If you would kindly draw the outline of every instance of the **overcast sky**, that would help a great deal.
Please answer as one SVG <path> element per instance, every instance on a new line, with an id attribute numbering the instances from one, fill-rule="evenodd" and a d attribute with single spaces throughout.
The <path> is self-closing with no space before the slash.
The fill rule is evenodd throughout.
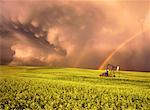
<path id="1" fill-rule="evenodd" d="M 87 68 L 98 69 L 103 62 L 109 57 L 111 53 L 115 51 L 118 47 L 130 39 L 131 37 L 136 36 L 136 37 L 129 41 L 112 56 L 106 64 L 110 63 L 116 65 L 120 65 L 122 70 L 150 71 L 150 0 L 40 0 L 1 0 L 0 3 L 0 64 L 9 65 L 46 65 L 54 67 L 78 67 Z"/>

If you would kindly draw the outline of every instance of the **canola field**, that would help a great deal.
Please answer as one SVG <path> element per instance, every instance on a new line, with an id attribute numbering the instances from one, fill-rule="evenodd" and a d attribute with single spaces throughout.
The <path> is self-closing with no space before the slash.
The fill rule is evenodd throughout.
<path id="1" fill-rule="evenodd" d="M 14 67 L 8 66 L 0 66 L 0 110 L 24 110 L 22 109 L 29 110 L 150 110 L 150 72 L 137 72 L 121 71 L 116 73 L 116 77 L 99 77 L 100 72 L 101 73 L 105 71 L 101 70 L 80 69 L 76 68 L 57 68 L 41 67 L 19 66 Z"/>

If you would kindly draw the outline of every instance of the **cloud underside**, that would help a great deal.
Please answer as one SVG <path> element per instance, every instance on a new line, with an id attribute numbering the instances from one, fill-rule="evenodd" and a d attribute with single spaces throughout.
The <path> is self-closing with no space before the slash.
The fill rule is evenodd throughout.
<path id="1" fill-rule="evenodd" d="M 72 1 L 68 0 L 62 1 L 55 1 L 36 2 L 31 0 L 29 1 L 23 1 L 8 2 L 4 0 L 0 2 L 1 11 L 0 9 L 0 64 L 7 65 L 45 65 L 57 67 L 75 67 L 90 68 L 97 69 L 103 62 L 116 48 L 127 40 L 135 34 L 143 30 L 148 30 L 143 32 L 134 39 L 128 43 L 115 54 L 107 63 L 111 63 L 115 65 L 120 65 L 121 69 L 124 70 L 150 71 L 150 51 L 149 47 L 150 41 L 150 1 L 138 1 L 130 2 L 124 1 L 120 2 L 116 0 L 108 2 L 102 1 Z"/>

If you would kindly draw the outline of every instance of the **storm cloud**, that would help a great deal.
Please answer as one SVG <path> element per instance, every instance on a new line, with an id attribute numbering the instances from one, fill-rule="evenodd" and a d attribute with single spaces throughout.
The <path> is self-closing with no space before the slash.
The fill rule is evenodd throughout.
<path id="1" fill-rule="evenodd" d="M 146 31 L 142 33 L 135 39 L 131 41 L 115 54 L 109 62 L 116 65 L 120 65 L 121 69 L 124 70 L 150 71 L 150 51 L 149 47 L 150 41 L 150 1 L 136 1 L 132 2 L 124 1 L 120 2 L 116 0 L 108 2 L 96 0 L 97 1 L 75 1 L 69 0 L 59 1 L 61 0 L 51 1 L 53 0 L 45 1 L 24 0 L 18 1 L 20 0 L 10 1 L 4 0 L 0 2 L 0 64 L 15 65 L 45 65 L 57 67 L 77 67 L 98 69 L 103 62 L 118 46 L 138 32 L 146 29 Z"/>

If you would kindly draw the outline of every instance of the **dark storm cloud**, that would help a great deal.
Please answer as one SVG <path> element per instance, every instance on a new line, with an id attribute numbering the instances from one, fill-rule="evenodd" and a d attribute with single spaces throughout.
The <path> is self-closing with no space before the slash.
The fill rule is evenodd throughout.
<path id="1" fill-rule="evenodd" d="M 90 1 L 77 1 L 77 2 L 69 0 L 61 1 L 43 1 L 45 2 L 31 0 L 25 1 L 7 1 L 5 0 L 0 2 L 1 9 L 0 12 L 0 32 L 1 64 L 20 65 L 43 65 L 71 67 L 98 68 L 99 66 L 110 53 L 133 34 L 141 29 L 141 23 L 143 28 L 147 28 L 149 23 L 149 11 L 148 2 L 142 2 L 139 9 L 139 2 L 118 2 Z M 140 42 L 132 41 L 133 46 L 130 46 L 130 49 L 124 47 L 124 51 L 119 51 L 118 54 L 122 54 L 118 57 L 114 56 L 110 62 L 121 66 L 122 68 L 127 70 L 133 68 L 132 70 L 144 70 L 149 71 L 149 66 L 140 66 L 143 65 L 150 65 L 150 62 L 144 58 L 150 55 L 148 47 L 149 40 L 149 30 L 145 36 L 145 40 L 140 40 L 144 37 L 138 37 Z M 137 55 L 133 57 L 133 53 L 136 53 Z M 137 13 L 136 10 L 141 10 Z M 141 51 L 138 49 L 141 48 Z"/>
<path id="2" fill-rule="evenodd" d="M 12 33 L 8 30 L 3 27 L 3 25 L 0 25 L 0 64 L 4 64 L 2 65 L 7 64 L 8 64 L 13 60 L 13 56 L 15 53 L 11 48 L 11 47 L 14 43 L 13 39 L 14 39 L 13 33 Z"/>
<path id="3" fill-rule="evenodd" d="M 91 39 L 89 39 L 93 34 L 94 23 L 92 18 L 93 16 L 96 21 L 96 9 L 91 9 L 92 7 L 86 4 L 74 4 L 70 3 L 68 6 L 68 4 L 64 4 L 58 5 L 58 2 L 46 2 L 50 4 L 48 5 L 47 6 L 44 2 L 43 5 L 41 2 L 37 3 L 37 2 L 32 4 L 32 7 L 26 7 L 26 6 L 27 1 L 22 3 L 26 3 L 23 5 L 26 10 L 30 10 L 28 14 L 26 11 L 20 11 L 20 12 L 17 10 L 18 13 L 16 14 L 12 14 L 13 16 L 8 15 L 4 13 L 2 16 L 4 16 L 4 18 L 2 22 L 3 27 L 7 29 L 7 27 L 9 31 L 17 34 L 16 38 L 18 39 L 16 46 L 17 48 L 17 44 L 24 45 L 30 45 L 31 48 L 37 48 L 32 51 L 37 52 L 37 57 L 40 52 L 44 53 L 43 57 L 47 56 L 47 57 L 52 54 L 55 54 L 61 56 L 66 56 L 67 52 L 67 48 L 66 50 L 62 48 L 60 44 L 64 45 L 59 41 L 59 36 L 57 36 L 57 39 L 55 38 L 57 41 L 57 44 L 56 44 L 50 43 L 52 42 L 47 39 L 52 36 L 49 36 L 49 29 L 51 34 L 51 29 L 56 28 L 58 28 L 61 32 L 62 30 L 64 35 L 63 35 L 65 42 L 62 42 L 64 43 L 68 42 L 77 45 L 75 49 L 77 50 L 74 52 L 74 54 L 78 53 L 76 51 L 80 51 L 83 49 L 80 47 L 87 43 Z M 14 3 L 14 1 L 12 4 L 19 7 L 16 8 L 20 9 L 21 7 L 17 5 L 21 3 L 23 2 L 19 2 Z M 14 11 L 10 11 L 8 7 L 8 13 L 14 13 L 16 10 Z M 17 53 L 16 48 L 13 49 L 16 53 L 14 56 L 14 60 Z M 45 61 L 48 58 L 44 58 Z M 101 17 L 103 17 L 102 15 L 101 13 Z M 20 13 L 23 13 L 21 14 L 17 14 Z M 21 56 L 16 56 L 19 57 Z"/>
<path id="4" fill-rule="evenodd" d="M 16 53 L 11 49 L 12 43 L 11 42 L 6 44 L 5 41 L 9 39 L 6 38 L 1 38 L 0 36 L 0 57 L 1 61 L 0 59 L 0 64 L 4 64 L 2 65 L 7 64 L 9 64 L 13 59 L 13 55 Z M 9 40 L 9 41 L 10 41 L 11 40 Z"/>

